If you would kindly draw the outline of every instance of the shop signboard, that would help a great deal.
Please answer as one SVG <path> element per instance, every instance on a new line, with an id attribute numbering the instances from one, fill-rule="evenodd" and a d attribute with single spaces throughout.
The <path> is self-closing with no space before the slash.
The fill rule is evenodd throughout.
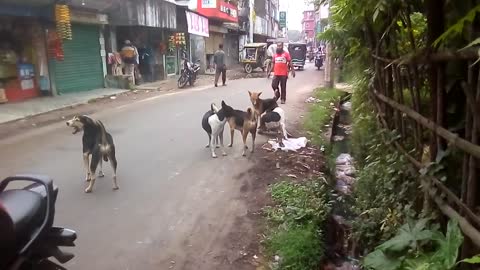
<path id="1" fill-rule="evenodd" d="M 217 8 L 217 0 L 201 0 L 201 7 L 204 8 Z"/>
<path id="2" fill-rule="evenodd" d="M 185 10 L 186 14 L 188 29 L 188 33 L 196 35 L 205 37 L 209 37 L 209 26 L 208 19 L 195 13 L 187 11 L 186 12 Z"/>
<path id="3" fill-rule="evenodd" d="M 279 14 L 279 22 L 280 28 L 284 28 L 286 27 L 286 23 L 287 13 L 284 11 L 280 11 Z"/>
<path id="4" fill-rule="evenodd" d="M 199 6 L 198 4 L 197 12 L 202 15 L 207 17 L 226 22 L 238 23 L 238 8 L 234 5 L 224 1 L 210 0 L 198 0 Z"/>

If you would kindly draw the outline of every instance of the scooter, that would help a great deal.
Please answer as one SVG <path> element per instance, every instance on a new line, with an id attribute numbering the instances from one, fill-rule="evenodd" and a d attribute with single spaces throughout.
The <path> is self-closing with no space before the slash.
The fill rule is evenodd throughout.
<path id="1" fill-rule="evenodd" d="M 191 87 L 192 86 L 193 86 L 196 80 L 198 73 L 200 69 L 200 60 L 198 60 L 194 63 L 192 63 L 186 58 L 184 58 L 183 61 L 183 69 L 182 67 L 180 78 L 179 78 L 177 83 L 179 88 L 183 88 L 189 83 Z"/>
<path id="2" fill-rule="evenodd" d="M 50 260 L 51 256 L 63 265 L 75 256 L 71 253 L 63 251 L 58 247 L 74 247 L 77 236 L 75 231 L 60 227 L 53 227 L 55 212 L 55 204 L 58 193 L 58 189 L 53 183 L 52 179 L 46 176 L 24 175 L 10 176 L 0 182 L 0 269 L 13 270 L 66 269 Z M 22 189 L 7 189 L 8 185 L 14 182 L 26 182 L 32 183 Z"/>
<path id="3" fill-rule="evenodd" d="M 320 69 L 323 65 L 323 54 L 321 52 L 317 52 L 315 56 L 315 65 L 317 68 L 317 70 L 321 70 Z"/>

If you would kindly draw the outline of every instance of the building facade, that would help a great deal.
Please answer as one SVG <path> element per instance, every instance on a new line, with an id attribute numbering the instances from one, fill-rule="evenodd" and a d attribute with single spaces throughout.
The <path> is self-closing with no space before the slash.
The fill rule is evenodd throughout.
<path id="1" fill-rule="evenodd" d="M 305 42 L 310 43 L 314 42 L 315 36 L 315 29 L 316 25 L 315 20 L 315 11 L 313 10 L 307 10 L 303 12 L 302 26 L 302 30 L 304 37 Z"/>

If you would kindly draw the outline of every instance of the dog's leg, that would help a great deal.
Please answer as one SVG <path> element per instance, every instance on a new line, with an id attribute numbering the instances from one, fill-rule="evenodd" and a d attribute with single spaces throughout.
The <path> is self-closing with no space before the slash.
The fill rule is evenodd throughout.
<path id="1" fill-rule="evenodd" d="M 208 136 L 208 145 L 207 143 L 206 148 L 209 148 L 211 144 L 211 140 L 212 138 L 211 134 L 207 134 Z"/>
<path id="2" fill-rule="evenodd" d="M 103 168 L 103 162 L 102 158 L 100 158 L 99 165 L 99 170 L 98 177 L 100 177 L 100 178 L 104 177 Z"/>
<path id="3" fill-rule="evenodd" d="M 219 135 L 220 143 L 222 150 L 222 154 L 223 156 L 227 156 L 227 154 L 225 150 L 224 144 L 223 129 L 223 127 Z"/>
<path id="4" fill-rule="evenodd" d="M 282 132 L 283 138 L 288 139 L 287 134 L 286 127 L 285 123 L 281 123 Z"/>
<path id="5" fill-rule="evenodd" d="M 215 141 L 218 140 L 216 131 L 213 131 L 212 134 L 210 145 L 211 154 L 212 158 L 217 158 L 217 156 L 215 152 L 215 150 L 216 146 Z"/>
<path id="6" fill-rule="evenodd" d="M 215 146 L 216 148 L 220 148 L 219 143 L 219 138 L 220 137 L 216 136 L 215 141 Z"/>
<path id="7" fill-rule="evenodd" d="M 246 130 L 242 130 L 242 135 L 244 147 L 243 148 L 242 156 L 246 156 L 246 149 L 248 149 L 248 147 L 246 143 L 247 137 L 249 132 Z"/>
<path id="8" fill-rule="evenodd" d="M 250 151 L 252 152 L 250 153 L 254 153 L 255 145 L 256 134 L 256 130 L 251 132 L 250 131 L 252 138 L 252 147 Z"/>
<path id="9" fill-rule="evenodd" d="M 91 158 L 90 167 L 90 179 L 88 187 L 85 190 L 86 193 L 91 193 L 93 189 L 94 183 L 95 185 L 96 175 L 96 170 L 98 165 L 101 158 L 101 155 L 98 149 L 96 149 L 92 154 Z"/>
<path id="10" fill-rule="evenodd" d="M 89 159 L 90 159 L 89 156 L 90 156 L 89 153 L 83 153 L 84 169 L 85 167 L 86 172 L 85 181 L 90 181 L 90 176 Z"/>
<path id="11" fill-rule="evenodd" d="M 112 146 L 111 151 L 109 155 L 110 164 L 111 164 L 113 171 L 113 190 L 118 190 L 119 188 L 117 181 L 116 170 L 117 172 L 117 162 L 115 154 L 115 150 L 114 146 Z"/>
<path id="12" fill-rule="evenodd" d="M 231 128 L 230 127 L 231 140 L 231 144 L 230 142 L 229 147 L 232 147 L 233 146 L 234 136 L 235 129 Z"/>
<path id="13" fill-rule="evenodd" d="M 280 129 L 278 130 L 277 131 L 278 141 L 280 146 L 283 147 L 284 147 L 283 141 L 284 137 L 283 131 L 283 127 L 282 126 L 278 128 Z"/>

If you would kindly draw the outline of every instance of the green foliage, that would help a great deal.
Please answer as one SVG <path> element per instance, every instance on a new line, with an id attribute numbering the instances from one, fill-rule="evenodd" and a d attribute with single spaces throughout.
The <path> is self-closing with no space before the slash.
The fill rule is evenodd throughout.
<path id="1" fill-rule="evenodd" d="M 303 226 L 294 227 L 288 230 L 280 230 L 273 235 L 267 243 L 269 252 L 277 254 L 281 259 L 279 264 L 276 269 L 309 270 L 313 269 L 319 264 L 324 252 L 324 248 L 321 239 L 321 232 L 317 230 L 313 224 L 301 225 Z"/>
<path id="2" fill-rule="evenodd" d="M 410 165 L 403 155 L 394 150 L 388 145 L 399 137 L 394 133 L 388 133 L 378 127 L 373 108 L 368 99 L 367 83 L 366 79 L 358 79 L 352 97 L 352 108 L 353 132 L 351 136 L 353 153 L 355 158 L 358 172 L 356 185 L 352 195 L 354 201 L 351 207 L 357 217 L 353 222 L 353 236 L 366 250 L 370 250 L 383 241 L 392 237 L 402 223 L 410 216 L 416 216 L 415 205 L 418 195 L 419 185 L 416 179 L 416 172 L 408 169 Z"/>
<path id="3" fill-rule="evenodd" d="M 434 41 L 433 46 L 438 46 L 442 44 L 463 33 L 466 28 L 466 26 L 471 24 L 474 20 L 475 19 L 478 12 L 480 12 L 480 4 L 479 4 L 469 11 L 464 17 L 460 18 L 457 22 L 452 25 L 439 37 Z"/>
<path id="4" fill-rule="evenodd" d="M 324 246 L 322 240 L 323 236 L 321 230 L 327 217 L 331 210 L 331 204 L 329 196 L 330 191 L 325 184 L 325 179 L 318 179 L 316 180 L 310 180 L 300 183 L 296 183 L 285 181 L 273 185 L 270 190 L 274 205 L 264 208 L 270 229 L 265 245 L 268 252 L 271 256 L 278 255 L 281 259 L 276 269 L 313 269 L 319 262 L 322 258 L 324 253 Z"/>
<path id="5" fill-rule="evenodd" d="M 330 124 L 332 114 L 333 114 L 332 106 L 329 104 L 338 102 L 341 98 L 342 92 L 335 89 L 321 88 L 317 88 L 315 92 L 314 96 L 321 101 L 314 104 L 310 107 L 310 111 L 306 117 L 303 125 L 308 134 L 310 139 L 314 145 L 321 146 L 326 144 L 327 142 L 324 137 L 325 125 Z"/>
<path id="6" fill-rule="evenodd" d="M 453 269 L 460 263 L 479 263 L 480 259 L 478 256 L 456 263 L 459 249 L 463 241 L 463 237 L 456 221 L 450 220 L 447 227 L 447 231 L 445 235 L 441 233 L 436 225 L 427 225 L 429 219 L 421 219 L 414 223 L 410 220 L 400 228 L 396 236 L 382 244 L 376 247 L 374 251 L 367 255 L 364 259 L 364 265 L 367 269 L 382 270 L 408 270 L 412 269 L 446 270 Z"/>

